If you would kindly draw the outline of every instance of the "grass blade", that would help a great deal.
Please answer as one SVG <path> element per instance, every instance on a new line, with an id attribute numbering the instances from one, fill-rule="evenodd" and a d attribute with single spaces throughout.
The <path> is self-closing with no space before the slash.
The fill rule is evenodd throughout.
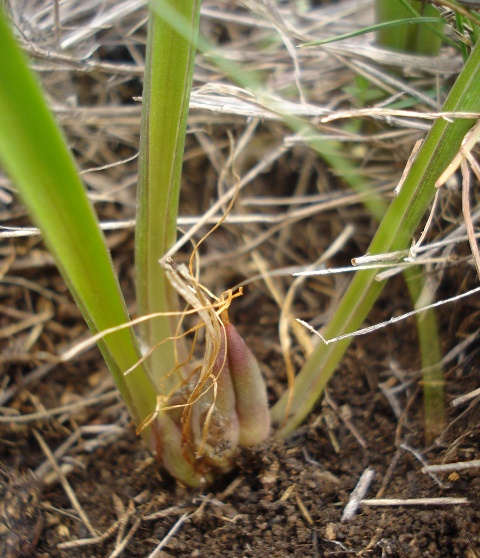
<path id="1" fill-rule="evenodd" d="M 128 316 L 104 239 L 65 141 L 46 103 L 39 85 L 20 50 L 8 25 L 4 13 L 0 10 L 0 161 L 16 185 L 23 200 L 42 232 L 43 238 L 54 258 L 91 331 L 95 333 L 128 321 Z M 99 342 L 99 346 L 114 377 L 115 381 L 135 420 L 140 420 L 155 407 L 155 398 L 151 384 L 140 366 L 125 378 L 122 371 L 134 365 L 139 354 L 133 333 L 128 328 L 112 334 Z"/>
<path id="2" fill-rule="evenodd" d="M 164 272 L 159 262 L 175 239 L 183 152 L 196 46 L 200 8 L 200 0 L 151 0 L 145 78 L 143 98 L 136 240 L 137 299 L 140 314 L 175 310 L 178 306 L 177 296 L 166 280 Z M 156 383 L 169 382 L 163 376 L 174 367 L 174 353 L 171 345 L 164 345 L 161 350 L 155 351 L 149 359 L 149 368 Z M 158 319 L 147 321 L 141 331 L 143 339 L 150 347 L 175 333 L 174 325 L 168 318 Z M 181 33 L 172 24 L 169 15 L 173 9 L 183 24 Z M 162 391 L 168 391 L 168 385 L 162 384 Z"/>
<path id="3" fill-rule="evenodd" d="M 373 32 L 382 31 L 386 29 L 401 26 L 431 23 L 437 23 L 444 24 L 444 19 L 437 17 L 417 17 L 415 18 L 407 18 L 396 20 L 383 22 L 348 33 L 322 40 L 314 41 L 302 44 L 301 47 L 307 47 L 326 44 L 352 38 Z"/>
<path id="4" fill-rule="evenodd" d="M 435 182 L 456 154 L 465 135 L 473 124 L 472 120 L 454 120 L 450 122 L 441 118 L 435 122 L 423 144 L 398 196 L 389 207 L 368 250 L 369 254 L 379 254 L 407 248 L 418 225 L 435 194 Z M 294 430 L 308 414 L 335 370 L 351 340 L 345 339 L 328 345 L 320 343 L 297 377 L 290 415 L 283 424 L 288 395 L 283 396 L 272 410 L 272 418 L 278 424 L 282 424 L 279 435 L 283 436 Z M 376 270 L 357 272 L 324 333 L 325 338 L 329 339 L 358 330 L 385 285 L 376 281 Z M 477 43 L 442 108 L 446 111 L 480 111 L 480 99 L 478 92 L 480 85 L 480 44 Z"/>

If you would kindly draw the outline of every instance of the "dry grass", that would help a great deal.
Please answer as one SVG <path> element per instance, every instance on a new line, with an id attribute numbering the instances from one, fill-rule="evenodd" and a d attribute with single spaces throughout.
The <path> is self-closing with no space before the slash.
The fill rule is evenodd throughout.
<path id="1" fill-rule="evenodd" d="M 335 140 L 347 158 L 358 166 L 358 173 L 388 202 L 415 141 L 425 134 L 461 64 L 460 56 L 448 49 L 434 60 L 382 51 L 369 35 L 320 48 L 297 48 L 301 43 L 350 31 L 373 19 L 371 2 L 342 2 L 307 8 L 293 1 L 277 8 L 271 1 L 245 2 L 204 2 L 201 30 L 211 41 L 220 44 L 223 57 L 236 62 L 243 71 L 254 71 L 264 85 L 263 91 L 250 91 L 236 84 L 213 65 L 207 51 L 197 57 L 185 160 L 185 182 L 179 226 L 186 232 L 178 246 L 201 237 L 220 217 L 239 187 L 238 199 L 221 235 L 216 235 L 201 256 L 203 282 L 221 291 L 230 284 L 233 268 L 236 281 L 252 281 L 252 276 L 285 275 L 317 262 L 319 254 L 328 254 L 328 260 L 349 241 L 343 231 L 350 223 L 356 226 L 354 235 L 359 257 L 372 234 L 370 221 L 362 217 L 361 198 L 334 177 L 341 169 L 329 169 L 306 145 L 306 138 L 283 125 L 281 113 L 297 116 L 312 124 L 321 138 Z M 140 114 L 141 78 L 144 66 L 145 23 L 146 13 L 143 1 L 81 3 L 14 2 L 11 9 L 25 49 L 32 56 L 58 118 L 63 125 L 105 229 L 118 231 L 108 236 L 112 247 L 128 240 L 134 222 L 136 169 Z M 458 185 L 454 178 L 442 189 L 421 261 L 436 278 L 455 258 L 452 247 L 465 240 L 459 208 Z M 52 265 L 50 257 L 39 247 L 12 258 L 4 273 L 32 266 Z M 15 226 L 23 211 L 13 199 L 11 185 L 3 178 L 4 226 Z M 312 299 L 318 289 L 331 294 L 340 290 L 337 279 L 317 282 L 313 292 L 295 287 L 296 294 L 307 307 L 318 307 Z M 273 277 L 265 283 L 273 299 L 281 306 L 292 280 Z M 408 100 L 408 110 L 390 110 L 390 102 Z M 450 238 L 455 244 L 429 249 L 428 244 Z M 30 234 L 29 230 L 4 231 L 4 236 Z M 298 244 L 290 240 L 299 234 L 309 241 Z M 23 243 L 12 241 L 6 255 Z M 363 106 L 362 96 L 373 94 L 373 99 Z M 367 92 L 358 79 L 370 80 Z M 479 217 L 472 206 L 473 222 Z"/>

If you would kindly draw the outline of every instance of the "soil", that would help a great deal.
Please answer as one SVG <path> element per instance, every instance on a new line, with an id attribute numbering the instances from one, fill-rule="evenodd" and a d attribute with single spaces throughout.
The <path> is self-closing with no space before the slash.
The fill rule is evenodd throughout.
<path id="1" fill-rule="evenodd" d="M 262 446 L 240 454 L 237 469 L 204 490 L 188 490 L 163 474 L 136 435 L 114 393 L 108 403 L 84 408 L 78 413 L 70 413 L 68 420 L 41 420 L 25 425 L 1 425 L 3 490 L 1 517 L 4 528 L 1 556 L 80 557 L 107 556 L 146 557 L 178 526 L 157 556 L 215 557 L 426 556 L 480 556 L 480 477 L 477 469 L 429 476 L 421 471 L 423 464 L 464 461 L 480 458 L 480 407 L 477 399 L 462 408 L 450 409 L 448 426 L 431 447 L 424 447 L 421 400 L 416 372 L 406 372 L 413 384 L 400 398 L 407 409 L 399 422 L 378 386 L 392 380 L 392 361 L 405 370 L 418 356 L 400 350 L 411 343 L 408 324 L 396 330 L 394 340 L 384 332 L 365 337 L 352 346 L 330 385 L 327 399 L 320 403 L 305 424 L 286 440 L 270 440 Z M 33 411 L 33 402 L 40 397 L 52 407 L 58 393 L 57 405 L 110 380 L 96 354 L 87 355 L 67 370 L 54 370 L 37 385 L 18 390 L 11 406 L 26 414 Z M 57 477 L 41 484 L 32 473 L 45 459 L 34 431 L 39 432 L 52 451 L 81 427 L 114 424 L 119 431 L 88 448 L 92 437 L 86 430 L 59 462 L 71 465 L 67 479 L 86 515 L 98 533 L 106 533 L 116 523 L 117 529 L 96 544 L 85 544 L 92 536 L 78 516 Z M 372 507 L 363 506 L 348 520 L 342 521 L 342 514 L 361 475 L 368 467 L 376 473 L 365 497 L 405 499 L 418 498 L 466 498 L 461 505 L 423 503 L 414 506 Z M 478 386 L 477 348 L 447 375 L 449 400 Z M 271 361 L 273 367 L 265 367 L 270 388 L 279 369 L 279 358 L 275 359 L 270 326 L 247 333 L 247 323 L 238 325 L 263 363 Z M 255 306 L 260 309 L 262 321 L 276 310 L 265 296 Z M 63 551 L 58 545 L 79 539 L 85 541 Z M 16 376 L 17 387 L 21 388 L 21 376 Z"/>
<path id="2" fill-rule="evenodd" d="M 88 335 L 84 323 L 40 240 L 33 238 L 7 240 L 2 248 L 1 323 L 2 354 L 0 360 L 0 556 L 7 558 L 175 557 L 198 558 L 309 558 L 355 556 L 390 557 L 480 557 L 480 467 L 427 475 L 422 469 L 426 465 L 480 460 L 480 397 L 447 409 L 447 424 L 433 441 L 425 443 L 419 354 L 413 318 L 355 340 L 309 419 L 286 440 L 274 439 L 239 455 L 237 468 L 211 485 L 192 491 L 162 472 L 137 435 L 96 348 L 61 366 L 47 359 Z M 256 248 L 270 269 L 313 263 L 350 223 L 357 232 L 327 264 L 336 267 L 365 252 L 376 225 L 359 203 L 331 209 L 292 223 Z M 181 215 L 200 215 L 218 195 L 217 180 L 229 156 L 228 145 L 245 131 L 244 118 L 214 119 L 195 136 L 203 122 L 196 113 L 188 135 Z M 246 286 L 245 295 L 232 306 L 231 318 L 261 363 L 272 405 L 286 387 L 286 374 L 278 338 L 279 309 L 261 280 Z M 472 297 L 439 310 L 445 365 L 447 404 L 479 387 L 478 300 Z M 315 155 L 302 146 L 289 148 L 285 155 L 260 172 L 241 196 L 286 196 L 328 193 L 346 188 Z M 244 243 L 261 236 L 268 224 L 259 223 L 237 228 L 226 225 L 202 247 L 202 282 L 217 293 L 259 273 L 247 251 L 242 253 Z M 65 124 L 82 168 L 106 164 L 135 154 L 138 143 L 138 128 L 107 139 L 102 151 L 92 139 L 100 143 L 110 122 Z M 339 276 L 307 281 L 294 306 L 294 316 L 323 323 L 345 283 Z M 127 166 L 124 175 L 112 168 L 110 188 L 123 184 L 117 201 L 98 194 L 101 182 L 88 183 L 97 194 L 95 208 L 104 222 L 133 218 L 136 194 L 128 189 L 137 169 Z M 131 313 L 135 315 L 133 268 L 133 233 L 128 228 L 106 235 Z M 119 80 L 118 91 L 93 75 L 76 77 L 80 101 L 95 106 L 95 96 L 115 94 L 126 103 L 142 91 L 138 79 Z M 477 286 L 478 279 L 459 248 L 456 267 L 439 269 L 438 300 Z M 249 170 L 247 163 L 261 158 L 292 132 L 277 123 L 261 122 L 237 172 Z M 369 321 L 374 324 L 411 309 L 401 278 L 390 281 Z M 415 138 L 404 150 L 394 146 L 384 157 L 385 141 L 372 151 L 373 176 L 399 176 Z M 375 474 L 360 499 L 387 499 L 391 505 L 361 504 L 348 519 L 342 516 L 364 472 Z M 442 215 L 447 223 L 459 222 L 460 193 L 442 197 Z M 13 201 L 1 218 L 10 225 L 28 225 L 23 208 Z M 106 49 L 106 61 L 124 60 L 126 47 Z M 293 89 L 294 79 L 278 72 L 271 84 Z M 304 360 L 303 350 L 295 345 L 292 355 L 297 370 Z M 223 30 L 224 37 L 243 38 L 232 25 Z M 288 287 L 291 278 L 279 281 L 279 292 Z M 433 223 L 430 241 L 442 226 Z M 277 68 L 276 52 L 267 62 Z M 211 66 L 202 63 L 200 74 Z"/>

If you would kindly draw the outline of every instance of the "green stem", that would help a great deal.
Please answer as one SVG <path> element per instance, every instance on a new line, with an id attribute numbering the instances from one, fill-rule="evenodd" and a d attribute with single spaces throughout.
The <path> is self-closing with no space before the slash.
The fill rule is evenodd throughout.
<path id="1" fill-rule="evenodd" d="M 425 437 L 427 444 L 431 443 L 442 431 L 446 422 L 445 409 L 445 382 L 441 363 L 442 357 L 442 352 L 436 317 L 435 309 L 428 309 L 420 314 L 416 314 L 417 328 L 421 355 L 422 377 L 422 387 L 424 403 Z M 432 303 L 431 293 L 427 291 L 427 296 L 423 296 L 426 288 L 428 289 L 428 281 L 425 281 L 420 265 L 406 269 L 404 275 L 412 300 L 417 302 L 416 306 L 426 306 Z"/>
<path id="2" fill-rule="evenodd" d="M 178 298 L 168 283 L 159 261 L 175 241 L 183 153 L 198 31 L 200 0 L 151 0 L 145 78 L 143 96 L 136 238 L 136 266 L 138 310 L 141 315 L 178 310 Z M 164 345 L 154 352 L 148 361 L 150 373 L 162 393 L 168 392 L 176 378 L 170 380 L 163 378 L 175 365 L 173 345 Z M 175 334 L 175 322 L 168 318 L 156 318 L 146 322 L 141 330 L 142 339 L 150 347 Z M 174 28 L 168 15 L 173 8 L 184 24 L 181 33 Z"/>

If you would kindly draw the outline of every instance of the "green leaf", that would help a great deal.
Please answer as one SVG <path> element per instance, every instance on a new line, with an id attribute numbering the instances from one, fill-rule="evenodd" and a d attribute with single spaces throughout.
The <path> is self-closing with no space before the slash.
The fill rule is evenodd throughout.
<path id="1" fill-rule="evenodd" d="M 14 182 L 32 217 L 42 231 L 43 238 L 92 332 L 96 333 L 128 321 L 128 316 L 105 242 L 79 176 L 72 156 L 43 96 L 40 85 L 31 71 L 8 26 L 4 12 L 0 11 L 0 161 Z M 123 329 L 100 341 L 99 346 L 114 377 L 115 381 L 133 416 L 139 422 L 155 407 L 155 394 L 145 372 L 139 366 L 125 378 L 123 371 L 133 366 L 140 356 L 132 330 Z"/>
<path id="2" fill-rule="evenodd" d="M 140 314 L 171 311 L 178 308 L 177 296 L 168 284 L 159 261 L 175 241 L 183 154 L 196 48 L 200 7 L 200 0 L 151 0 L 145 78 L 143 98 L 136 237 L 136 265 L 138 306 Z M 175 365 L 172 345 L 164 345 L 161 349 L 154 352 L 148 361 L 151 374 L 158 385 L 162 384 L 162 391 L 167 392 L 176 379 L 164 377 Z M 158 318 L 145 323 L 141 331 L 142 338 L 150 347 L 175 334 L 175 324 L 168 318 Z M 180 25 L 180 31 L 174 24 Z"/>
<path id="3" fill-rule="evenodd" d="M 406 178 L 398 197 L 394 199 L 380 225 L 368 250 L 368 254 L 379 254 L 407 249 L 420 222 L 435 194 L 435 182 L 459 150 L 462 140 L 473 124 L 473 120 L 459 118 L 454 120 L 440 119 L 433 124 Z M 284 421 L 287 408 L 288 394 L 284 394 L 272 410 L 272 419 L 282 426 L 278 435 L 283 436 L 295 429 L 308 414 L 336 369 L 351 340 L 347 338 L 327 345 L 320 343 L 297 376 L 290 414 Z M 385 283 L 376 281 L 377 270 L 362 270 L 356 274 L 323 334 L 326 339 L 332 339 L 358 330 L 378 297 Z M 442 109 L 448 112 L 480 112 L 480 44 L 477 44 L 456 81 Z"/>
<path id="4" fill-rule="evenodd" d="M 414 18 L 407 18 L 384 22 L 363 28 L 359 30 L 322 40 L 305 43 L 299 46 L 302 47 L 307 47 L 326 44 L 356 37 L 365 34 L 399 26 L 416 24 L 435 23 L 444 23 L 444 19 L 437 17 L 416 17 Z"/>

